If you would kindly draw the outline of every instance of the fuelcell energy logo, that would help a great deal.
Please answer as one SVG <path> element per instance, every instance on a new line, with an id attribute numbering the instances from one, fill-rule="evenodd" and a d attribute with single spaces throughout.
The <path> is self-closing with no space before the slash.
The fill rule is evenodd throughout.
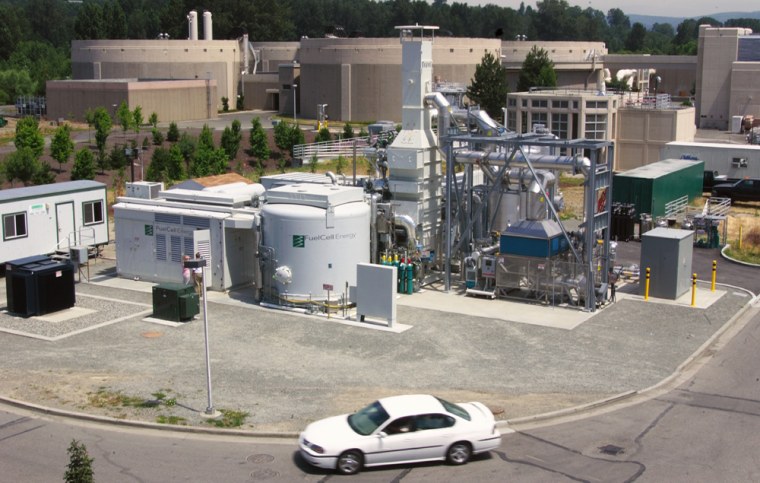
<path id="1" fill-rule="evenodd" d="M 332 234 L 302 235 L 292 235 L 292 246 L 295 248 L 304 248 L 306 241 L 318 243 L 323 242 L 342 242 L 348 240 L 355 240 L 357 237 L 356 233 L 336 233 Z"/>
<path id="2" fill-rule="evenodd" d="M 294 249 L 295 248 L 304 248 L 305 246 L 305 239 L 306 239 L 305 235 L 293 235 L 292 241 Z"/>

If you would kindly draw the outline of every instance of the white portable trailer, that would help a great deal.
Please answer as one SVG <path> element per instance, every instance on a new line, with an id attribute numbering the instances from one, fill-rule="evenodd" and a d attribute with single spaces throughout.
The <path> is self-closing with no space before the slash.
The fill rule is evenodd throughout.
<path id="1" fill-rule="evenodd" d="M 0 190 L 0 213 L 2 217 L 3 238 L 0 247 L 0 263 L 28 256 L 52 254 L 57 251 L 68 251 L 73 247 L 99 247 L 109 243 L 108 217 L 106 187 L 103 183 L 85 180 L 80 180 L 35 186 Z"/>
<path id="2" fill-rule="evenodd" d="M 710 171 L 716 171 L 730 179 L 749 178 L 760 178 L 760 146 L 747 144 L 701 143 L 669 142 L 662 149 L 662 159 L 676 159 L 684 157 L 691 159 L 696 159 L 704 161 L 704 169 Z"/>

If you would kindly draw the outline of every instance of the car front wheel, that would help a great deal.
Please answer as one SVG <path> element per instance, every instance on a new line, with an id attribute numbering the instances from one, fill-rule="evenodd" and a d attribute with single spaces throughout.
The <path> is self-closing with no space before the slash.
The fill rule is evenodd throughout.
<path id="1" fill-rule="evenodd" d="M 338 459 L 336 469 L 338 473 L 346 475 L 352 475 L 358 473 L 362 466 L 363 460 L 361 453 L 355 450 L 349 450 L 341 454 Z"/>
<path id="2" fill-rule="evenodd" d="M 464 464 L 468 462 L 472 452 L 471 446 L 466 442 L 457 442 L 450 446 L 447 452 L 447 462 L 453 465 L 460 465 Z"/>

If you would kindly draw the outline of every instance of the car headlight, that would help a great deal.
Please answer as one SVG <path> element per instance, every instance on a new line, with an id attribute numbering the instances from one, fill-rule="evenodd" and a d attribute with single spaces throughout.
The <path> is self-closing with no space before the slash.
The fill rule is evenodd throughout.
<path id="1" fill-rule="evenodd" d="M 316 453 L 320 454 L 324 454 L 325 451 L 324 448 L 309 441 L 303 438 L 303 442 L 304 446 Z"/>

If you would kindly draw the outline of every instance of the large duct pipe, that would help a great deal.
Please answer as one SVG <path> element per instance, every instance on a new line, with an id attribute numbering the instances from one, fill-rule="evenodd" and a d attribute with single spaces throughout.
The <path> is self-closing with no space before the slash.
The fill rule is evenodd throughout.
<path id="1" fill-rule="evenodd" d="M 370 221 L 370 262 L 376 265 L 377 261 L 378 244 L 377 223 L 378 210 L 377 207 L 378 202 L 381 198 L 380 195 L 375 193 L 370 196 L 370 209 L 371 207 L 370 216 L 371 216 Z"/>
<path id="2" fill-rule="evenodd" d="M 438 147 L 444 146 L 440 139 L 446 134 L 445 131 L 449 126 L 451 121 L 451 116 L 452 108 L 450 104 L 443 94 L 439 92 L 434 92 L 426 95 L 424 99 L 426 103 L 435 106 L 438 111 Z"/>
<path id="3" fill-rule="evenodd" d="M 212 14 L 208 11 L 204 11 L 203 18 L 204 40 L 213 40 Z"/>
<path id="4" fill-rule="evenodd" d="M 405 215 L 395 214 L 393 221 L 394 226 L 400 226 L 406 231 L 407 235 L 407 246 L 410 250 L 414 250 L 416 247 L 417 238 L 416 233 L 416 226 L 414 221 L 409 215 Z"/>
<path id="5" fill-rule="evenodd" d="M 563 156 L 541 155 L 529 155 L 527 160 L 519 151 L 510 161 L 511 154 L 507 152 L 488 153 L 480 151 L 462 151 L 455 154 L 455 161 L 464 164 L 479 164 L 486 160 L 490 165 L 501 166 L 507 164 L 512 167 L 528 167 L 528 160 L 533 168 L 556 170 L 568 170 L 574 173 L 580 172 L 587 176 L 592 162 L 587 157 Z"/>
<path id="6" fill-rule="evenodd" d="M 189 40 L 198 40 L 198 18 L 197 11 L 191 10 L 187 16 L 188 22 Z"/>

